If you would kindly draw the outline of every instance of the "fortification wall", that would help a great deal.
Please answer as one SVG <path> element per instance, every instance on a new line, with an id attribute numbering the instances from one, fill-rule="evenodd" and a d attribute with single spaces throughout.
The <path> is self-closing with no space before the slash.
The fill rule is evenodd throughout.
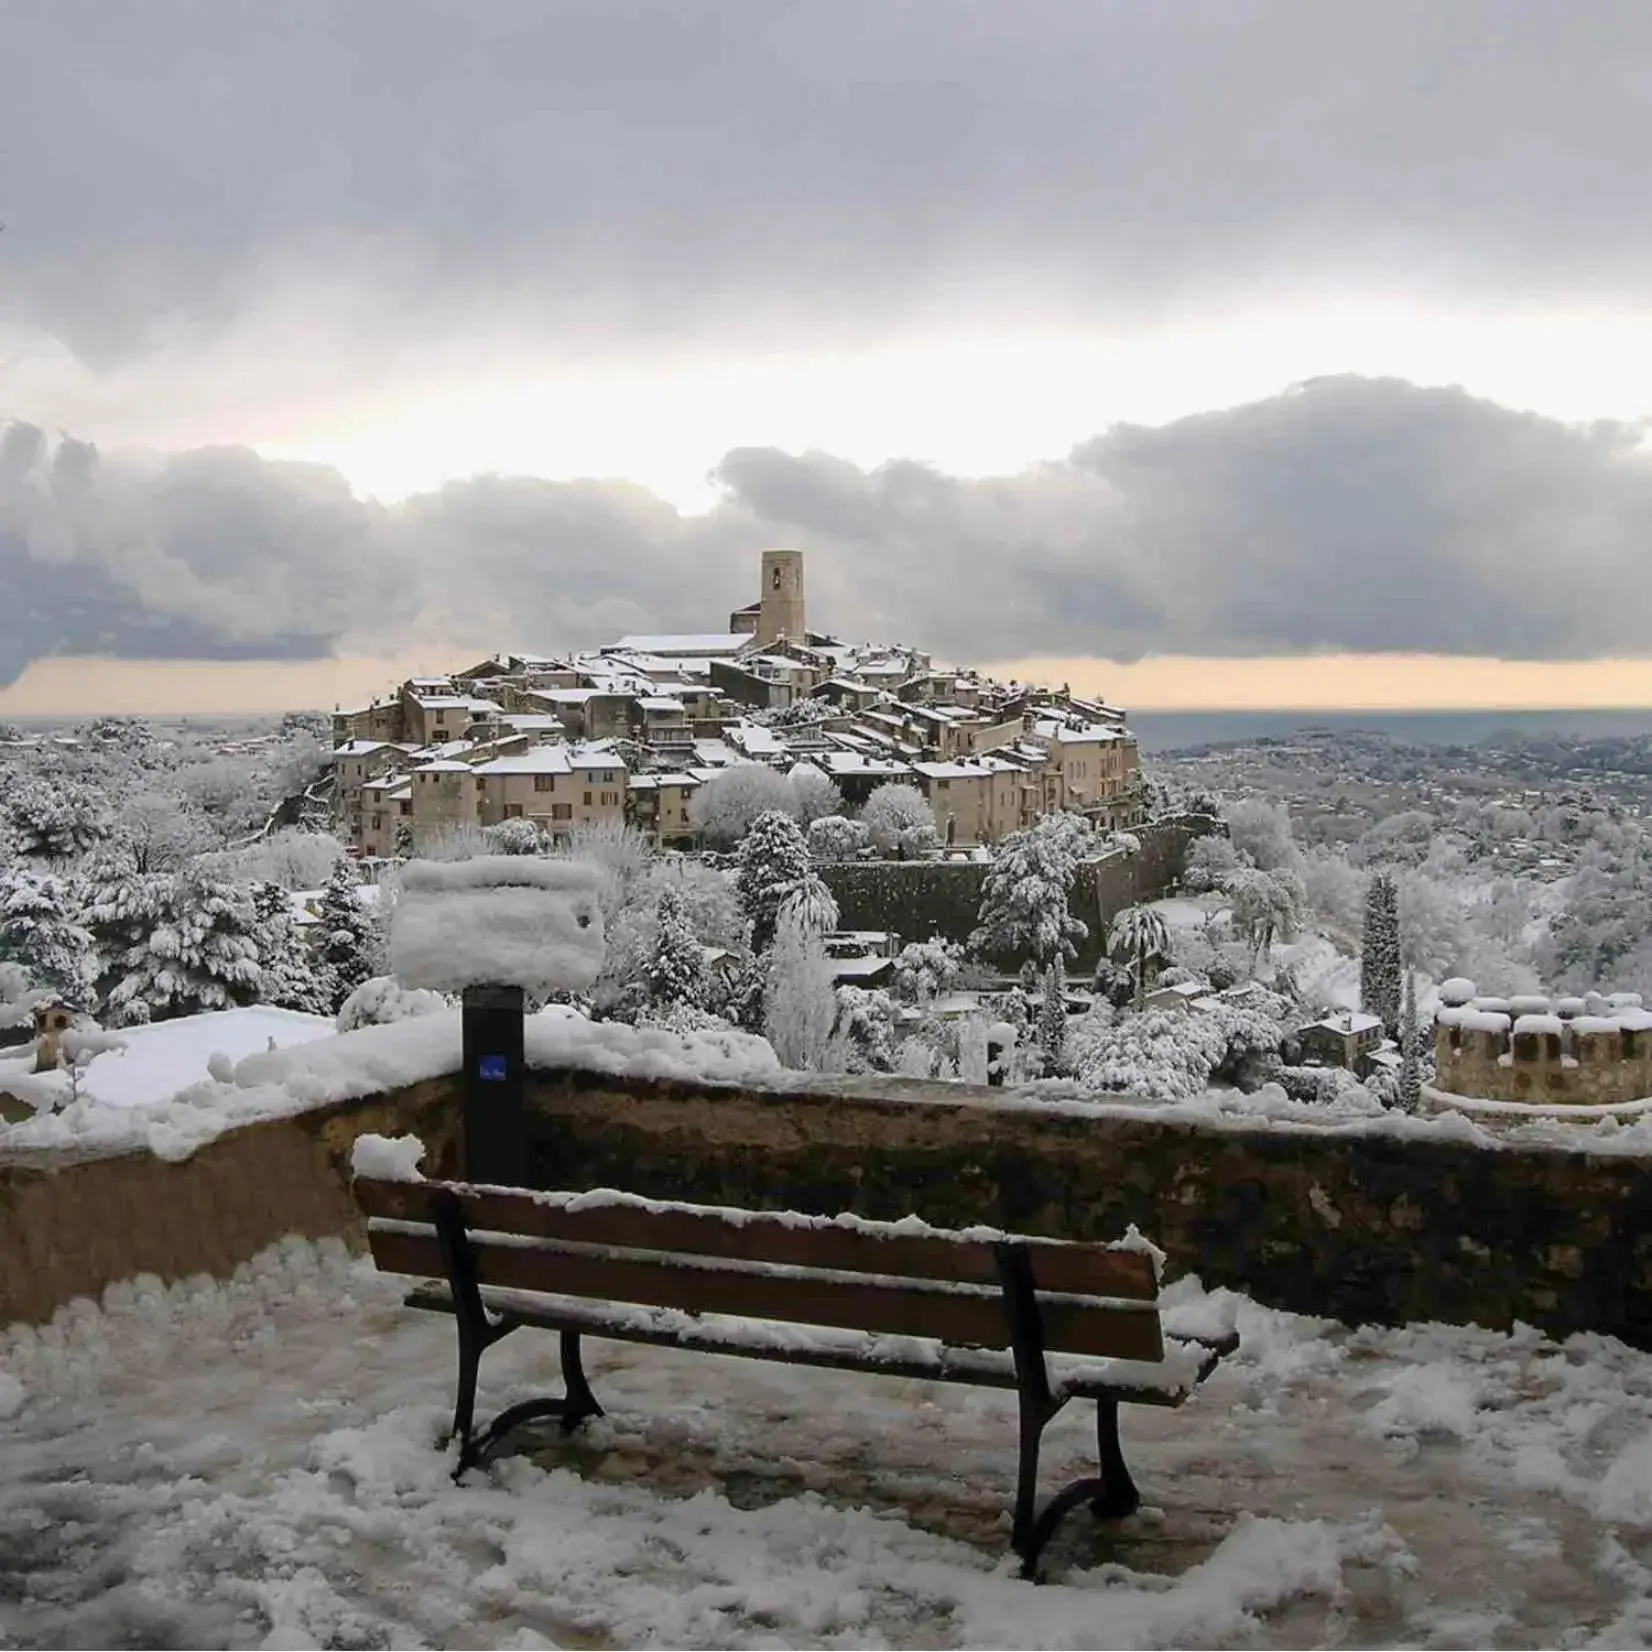
<path id="1" fill-rule="evenodd" d="M 908 941 L 940 937 L 962 943 L 976 927 L 987 866 L 980 862 L 921 861 L 825 862 L 817 868 L 838 902 L 844 929 L 892 930 Z M 1089 929 L 1075 968 L 1091 969 L 1102 954 L 1107 927 L 1119 910 L 1169 893 L 1181 876 L 1189 847 L 1198 837 L 1222 830 L 1220 822 L 1200 814 L 1154 821 L 1132 832 L 1141 847 L 1130 854 L 1119 850 L 1084 865 L 1070 895 L 1070 909 Z M 1007 968 L 1017 968 L 1025 959 L 1012 953 L 995 961 Z"/>

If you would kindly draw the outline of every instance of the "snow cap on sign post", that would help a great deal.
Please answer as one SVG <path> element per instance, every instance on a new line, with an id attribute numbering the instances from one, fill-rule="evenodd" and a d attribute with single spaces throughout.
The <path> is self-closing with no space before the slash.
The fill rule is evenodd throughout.
<path id="1" fill-rule="evenodd" d="M 588 988 L 600 972 L 604 950 L 600 898 L 601 870 L 579 862 L 518 856 L 489 856 L 456 862 L 412 861 L 406 866 L 389 928 L 390 970 L 407 987 L 454 993 L 482 985 L 515 986 L 536 997 Z"/>

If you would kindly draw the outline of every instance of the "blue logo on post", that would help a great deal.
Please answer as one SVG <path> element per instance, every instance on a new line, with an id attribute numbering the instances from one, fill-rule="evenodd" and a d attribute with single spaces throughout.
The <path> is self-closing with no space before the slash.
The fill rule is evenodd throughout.
<path id="1" fill-rule="evenodd" d="M 483 1082 L 504 1082 L 508 1075 L 508 1062 L 504 1055 L 483 1055 L 479 1060 L 478 1075 Z"/>

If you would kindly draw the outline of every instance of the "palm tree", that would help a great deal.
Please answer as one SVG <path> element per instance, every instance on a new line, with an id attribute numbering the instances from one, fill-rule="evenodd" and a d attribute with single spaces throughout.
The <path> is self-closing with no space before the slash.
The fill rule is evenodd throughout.
<path id="1" fill-rule="evenodd" d="M 797 881 L 794 887 L 782 900 L 779 911 L 780 921 L 793 921 L 810 933 L 822 935 L 832 932 L 839 922 L 839 908 L 829 888 L 817 874 L 810 871 Z"/>
<path id="2" fill-rule="evenodd" d="M 1132 906 L 1121 911 L 1113 920 L 1109 934 L 1109 950 L 1114 959 L 1129 964 L 1134 972 L 1136 987 L 1136 1003 L 1139 1010 L 1144 1002 L 1148 965 L 1167 961 L 1170 955 L 1168 930 L 1160 913 L 1150 907 Z"/>

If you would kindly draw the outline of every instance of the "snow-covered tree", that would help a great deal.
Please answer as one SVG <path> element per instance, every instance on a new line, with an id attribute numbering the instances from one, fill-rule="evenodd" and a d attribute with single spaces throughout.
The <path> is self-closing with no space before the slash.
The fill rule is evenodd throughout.
<path id="1" fill-rule="evenodd" d="M 1046 1075 L 1053 1075 L 1063 1071 L 1067 1051 L 1066 978 L 1064 962 L 1058 953 L 1043 976 L 1043 997 L 1037 1023 L 1037 1042 L 1043 1058 Z"/>
<path id="2" fill-rule="evenodd" d="M 798 806 L 798 792 L 779 771 L 757 763 L 740 763 L 718 772 L 697 788 L 689 802 L 689 824 L 712 847 L 728 847 L 740 843 L 762 815 L 773 811 L 795 818 Z"/>
<path id="3" fill-rule="evenodd" d="M 256 913 L 250 891 L 199 870 L 167 880 L 161 917 L 144 940 L 130 950 L 123 961 L 122 977 L 109 995 L 109 1018 L 118 1025 L 158 1020 L 256 1002 L 260 985 Z"/>
<path id="4" fill-rule="evenodd" d="M 819 1070 L 830 1043 L 837 1011 L 830 968 L 819 936 L 796 921 L 782 921 L 767 959 L 762 1028 L 783 1066 L 797 1070 Z"/>
<path id="5" fill-rule="evenodd" d="M 335 1012 L 355 989 L 374 974 L 378 939 L 374 923 L 361 902 L 358 885 L 349 861 L 340 861 L 325 887 L 318 908 L 318 921 L 313 942 L 318 970 L 325 984 L 329 1011 Z"/>
<path id="6" fill-rule="evenodd" d="M 1300 882 L 1292 873 L 1282 870 L 1261 870 L 1243 869 L 1229 876 L 1227 888 L 1232 904 L 1232 921 L 1258 956 L 1266 956 L 1276 939 L 1288 939 L 1296 932 L 1301 904 Z"/>
<path id="7" fill-rule="evenodd" d="M 1035 825 L 1007 837 L 985 875 L 977 928 L 969 939 L 970 950 L 990 957 L 1025 952 L 1041 973 L 1058 957 L 1070 962 L 1088 933 L 1088 925 L 1071 913 L 1068 899 L 1080 865 L 1094 846 L 1094 831 L 1082 817 L 1067 812 L 1044 815 Z"/>
<path id="8" fill-rule="evenodd" d="M 656 909 L 654 945 L 643 975 L 650 1007 L 664 1009 L 681 1006 L 703 1008 L 706 1004 L 710 984 L 702 946 L 695 936 L 681 898 L 672 888 L 662 891 Z"/>
<path id="9" fill-rule="evenodd" d="M 694 859 L 671 854 L 654 860 L 630 885 L 620 908 L 606 925 L 603 968 L 591 992 L 592 1006 L 605 1016 L 628 1019 L 642 1012 L 645 1000 L 644 977 L 656 945 L 660 904 L 668 891 L 676 898 L 692 935 L 702 947 L 713 946 L 737 952 L 744 944 L 746 922 L 730 875 Z"/>
<path id="10" fill-rule="evenodd" d="M 811 821 L 807 831 L 807 843 L 813 860 L 823 862 L 855 860 L 870 841 L 868 830 L 863 822 L 838 815 L 828 815 Z"/>
<path id="11" fill-rule="evenodd" d="M 651 842 L 635 827 L 623 821 L 601 820 L 578 824 L 561 852 L 565 857 L 598 868 L 603 880 L 599 895 L 606 935 L 654 860 Z"/>
<path id="12" fill-rule="evenodd" d="M 882 856 L 898 855 L 908 858 L 921 858 L 933 852 L 940 844 L 933 810 L 921 791 L 909 784 L 889 782 L 872 789 L 859 817 L 867 830 L 871 846 Z"/>
<path id="13" fill-rule="evenodd" d="M 126 954 L 145 940 L 167 906 L 168 875 L 138 873 L 129 848 L 117 841 L 99 850 L 82 862 L 76 881 L 79 918 L 91 936 L 96 960 L 96 991 L 100 1003 L 123 973 Z"/>
<path id="14" fill-rule="evenodd" d="M 1421 1058 L 1414 971 L 1407 970 L 1405 974 L 1400 1028 L 1401 1060 L 1398 1088 L 1399 1105 L 1410 1113 L 1421 1112 Z"/>
<path id="15" fill-rule="evenodd" d="M 221 840 L 209 821 L 181 795 L 157 788 L 144 788 L 122 798 L 111 834 L 128 848 L 137 872 L 169 872 L 179 869 L 198 856 L 218 846 Z"/>
<path id="16" fill-rule="evenodd" d="M 345 853 L 343 844 L 330 833 L 284 826 L 222 859 L 225 873 L 238 881 L 274 883 L 291 892 L 322 888 Z"/>
<path id="17" fill-rule="evenodd" d="M 908 943 L 894 959 L 893 990 L 904 1001 L 917 1005 L 925 1005 L 949 991 L 960 976 L 964 960 L 962 947 L 941 937 Z"/>
<path id="18" fill-rule="evenodd" d="M 44 861 L 65 861 L 88 853 L 108 836 L 115 819 L 103 794 L 60 773 L 27 776 L 12 786 L 4 804 L 13 848 L 19 857 Z"/>
<path id="19" fill-rule="evenodd" d="M 352 1031 L 365 1026 L 386 1025 L 451 1009 L 453 1003 L 442 994 L 424 989 L 407 989 L 394 976 L 374 976 L 363 982 L 350 993 L 337 1012 L 336 1025 L 340 1032 Z"/>
<path id="20" fill-rule="evenodd" d="M 482 828 L 474 822 L 467 821 L 445 826 L 425 837 L 420 848 L 418 858 L 442 862 L 468 861 L 491 852 Z"/>
<path id="21" fill-rule="evenodd" d="M 1203 1094 L 1226 1045 L 1220 1029 L 1205 1015 L 1168 1010 L 1151 1010 L 1081 1029 L 1075 1040 L 1074 1077 L 1086 1090 L 1099 1093 L 1128 1093 L 1158 1100 L 1184 1100 Z"/>
<path id="22" fill-rule="evenodd" d="M 895 1066 L 895 1045 L 900 1009 L 889 993 L 881 989 L 866 989 L 845 985 L 837 988 L 835 993 L 837 1018 L 834 1036 L 842 1041 L 847 1053 L 844 1070 L 852 1072 L 891 1072 Z"/>
<path id="23" fill-rule="evenodd" d="M 546 846 L 546 836 L 535 822 L 524 818 L 511 818 L 484 829 L 487 851 L 492 854 L 530 856 L 543 854 Z"/>
<path id="24" fill-rule="evenodd" d="M 773 943 L 782 907 L 813 873 L 803 833 L 789 814 L 771 809 L 755 818 L 739 846 L 736 885 L 738 897 L 751 925 L 751 945 L 753 953 L 762 953 Z"/>
<path id="25" fill-rule="evenodd" d="M 309 952 L 296 919 L 288 892 L 275 882 L 261 882 L 251 886 L 260 974 L 259 1001 L 281 1008 L 323 1015 L 331 1013 L 330 985 Z"/>
<path id="26" fill-rule="evenodd" d="M 1402 966 L 1397 885 L 1391 874 L 1379 871 L 1372 877 L 1367 894 L 1362 937 L 1360 999 L 1364 1011 L 1379 1017 L 1391 1035 L 1399 1028 Z"/>
<path id="27" fill-rule="evenodd" d="M 1298 854 L 1289 813 L 1285 805 L 1248 797 L 1229 804 L 1223 812 L 1227 821 L 1233 846 L 1245 861 L 1263 871 L 1288 871 L 1294 869 Z"/>
<path id="28" fill-rule="evenodd" d="M 780 922 L 795 921 L 817 935 L 824 935 L 836 930 L 840 915 L 838 904 L 825 882 L 811 869 L 784 898 L 780 907 Z"/>
<path id="29" fill-rule="evenodd" d="M 0 961 L 11 962 L 26 971 L 33 989 L 49 994 L 73 1008 L 83 1008 L 90 1000 L 96 970 L 91 936 L 76 919 L 74 902 L 66 882 L 48 873 L 17 869 L 0 878 Z"/>
<path id="30" fill-rule="evenodd" d="M 788 773 L 787 780 L 792 793 L 792 811 L 801 824 L 807 828 L 822 818 L 841 817 L 843 798 L 837 786 L 823 770 L 806 761 L 795 764 Z"/>
<path id="31" fill-rule="evenodd" d="M 1110 927 L 1108 942 L 1111 956 L 1131 971 L 1135 998 L 1139 1008 L 1145 998 L 1149 974 L 1156 967 L 1168 962 L 1171 956 L 1170 935 L 1161 913 L 1151 907 L 1135 905 L 1118 912 Z"/>
<path id="32" fill-rule="evenodd" d="M 1222 888 L 1228 876 L 1239 868 L 1242 863 L 1238 853 L 1230 839 L 1216 832 L 1195 839 L 1189 847 L 1185 858 L 1182 879 L 1183 887 L 1191 893 L 1204 893 Z"/>

